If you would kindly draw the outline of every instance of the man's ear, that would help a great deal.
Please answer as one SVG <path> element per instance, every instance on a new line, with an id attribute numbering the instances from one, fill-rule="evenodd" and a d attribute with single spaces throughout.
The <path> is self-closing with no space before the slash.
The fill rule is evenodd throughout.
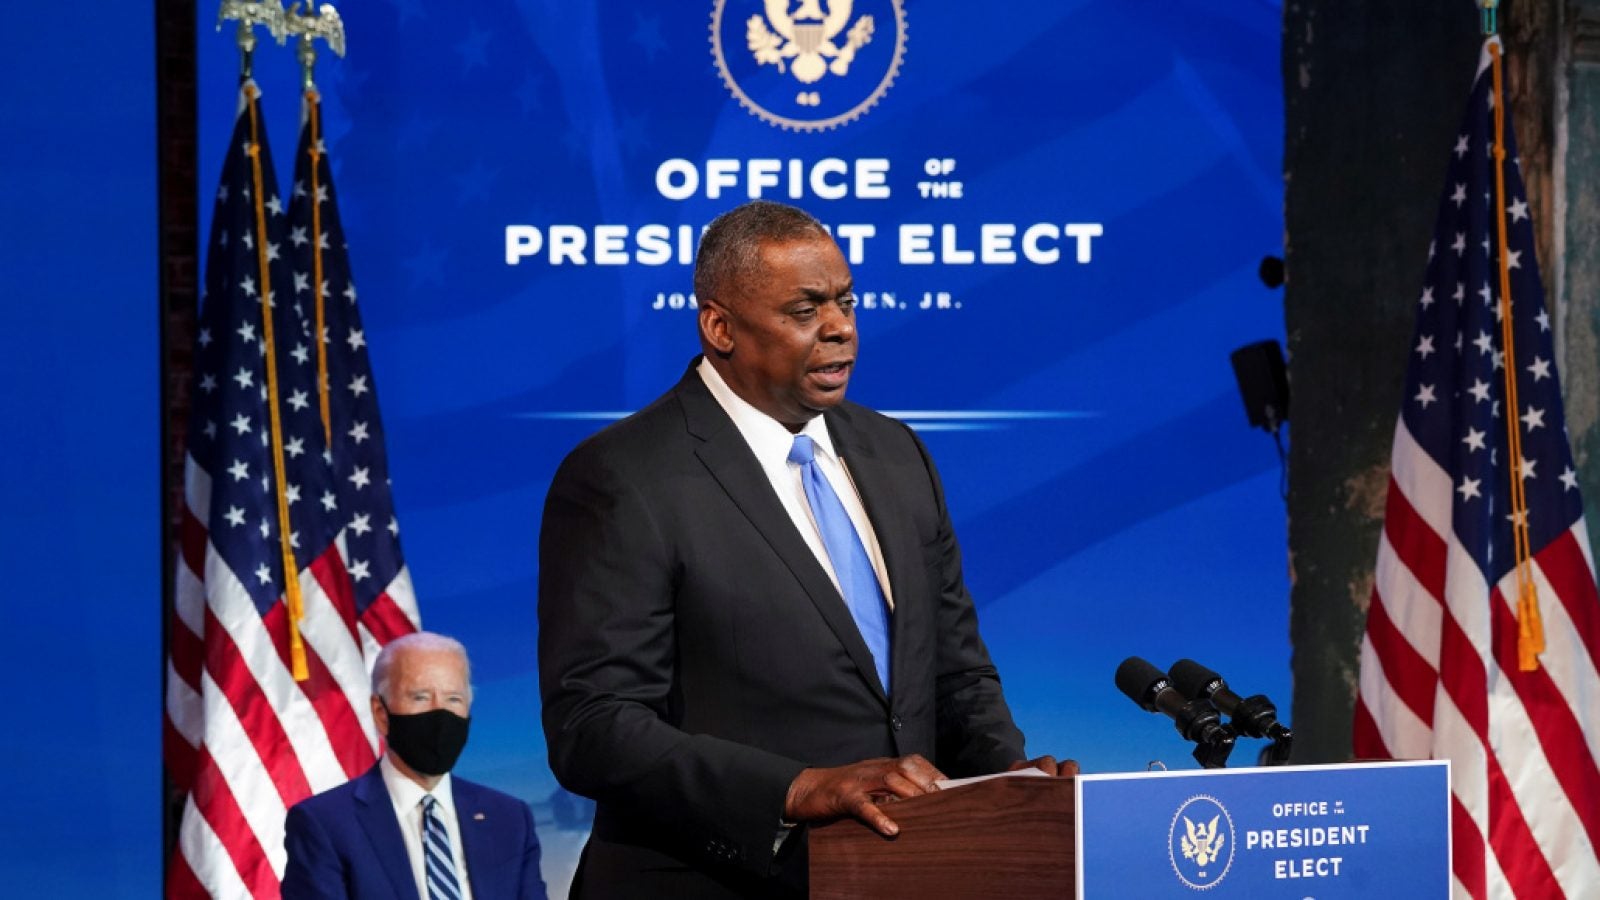
<path id="1" fill-rule="evenodd" d="M 376 728 L 380 735 L 386 737 L 388 729 L 388 713 L 379 696 L 375 692 L 370 699 L 371 711 Z"/>
<path id="2" fill-rule="evenodd" d="M 698 321 L 703 344 L 722 358 L 727 358 L 732 354 L 734 346 L 731 318 L 725 308 L 715 302 L 701 301 Z"/>

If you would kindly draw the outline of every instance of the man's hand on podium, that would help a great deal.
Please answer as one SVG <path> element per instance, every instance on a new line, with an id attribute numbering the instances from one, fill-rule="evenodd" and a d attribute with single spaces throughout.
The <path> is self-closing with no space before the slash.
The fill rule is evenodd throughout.
<path id="1" fill-rule="evenodd" d="M 946 777 L 920 754 L 913 754 L 897 758 L 879 758 L 839 767 L 804 769 L 791 784 L 785 801 L 783 818 L 793 822 L 817 821 L 849 816 L 855 817 L 886 837 L 898 835 L 899 828 L 878 803 L 893 798 L 910 798 L 937 790 L 933 783 Z"/>
<path id="2" fill-rule="evenodd" d="M 1066 777 L 1076 777 L 1079 773 L 1079 766 L 1075 760 L 1067 759 L 1058 764 L 1055 758 L 1049 754 L 1031 760 L 1014 762 L 1007 771 L 1015 771 L 1031 768 L 1036 768 L 1051 776 Z"/>

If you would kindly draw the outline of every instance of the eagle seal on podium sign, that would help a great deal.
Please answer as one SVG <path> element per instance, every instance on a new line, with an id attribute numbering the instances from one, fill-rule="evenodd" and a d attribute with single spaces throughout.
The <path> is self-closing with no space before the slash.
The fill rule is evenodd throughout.
<path id="1" fill-rule="evenodd" d="M 854 121 L 880 101 L 896 77 L 904 57 L 907 31 L 903 0 L 714 0 L 711 27 L 712 54 L 716 67 L 730 93 L 747 111 L 776 126 L 795 131 L 827 130 Z"/>
<path id="2" fill-rule="evenodd" d="M 1180 842 L 1184 858 L 1193 860 L 1202 870 L 1218 857 L 1226 836 L 1218 836 L 1217 829 L 1220 816 L 1213 816 L 1208 824 L 1197 825 L 1187 817 L 1183 817 L 1187 832 Z"/>
<path id="3" fill-rule="evenodd" d="M 1220 883 L 1231 867 L 1234 855 L 1234 826 L 1230 815 L 1217 799 L 1208 795 L 1196 795 L 1184 802 L 1173 817 L 1168 839 L 1170 860 L 1174 871 L 1182 883 L 1191 889 L 1206 890 Z"/>

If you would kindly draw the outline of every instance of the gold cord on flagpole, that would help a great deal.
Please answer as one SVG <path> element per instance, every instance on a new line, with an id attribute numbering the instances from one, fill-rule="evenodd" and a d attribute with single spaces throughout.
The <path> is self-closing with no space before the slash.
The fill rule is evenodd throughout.
<path id="1" fill-rule="evenodd" d="M 1539 668 L 1538 658 L 1545 648 L 1542 620 L 1532 568 L 1528 516 L 1518 412 L 1520 408 L 1517 391 L 1509 256 L 1507 252 L 1507 199 L 1505 193 L 1505 105 L 1501 48 L 1498 39 L 1489 41 L 1493 75 L 1495 204 L 1492 209 L 1498 240 L 1499 301 L 1505 376 L 1506 416 L 1511 482 L 1511 508 L 1518 593 L 1518 667 L 1525 673 Z"/>
<path id="2" fill-rule="evenodd" d="M 315 316 L 315 329 L 314 340 L 317 347 L 318 369 L 319 406 L 324 432 L 325 446 L 331 449 L 332 444 L 331 429 L 330 390 L 327 359 L 327 343 L 325 337 L 325 299 L 323 291 L 324 276 L 322 246 L 320 166 L 321 158 L 320 117 L 320 96 L 313 87 L 306 91 L 309 125 L 311 132 L 308 151 L 311 162 L 311 201 L 313 234 L 311 239 L 313 260 L 313 281 Z"/>
<path id="3" fill-rule="evenodd" d="M 320 38 L 339 56 L 345 55 L 345 34 L 341 16 L 331 4 L 323 4 L 316 15 L 300 12 L 301 2 L 296 2 L 285 12 L 286 32 L 299 36 L 297 54 L 301 64 L 308 127 L 311 131 L 308 150 L 311 171 L 310 198 L 312 213 L 312 236 L 314 315 L 315 331 L 313 337 L 317 350 L 317 382 L 320 414 L 324 432 L 325 447 L 332 448 L 330 388 L 325 335 L 326 325 L 322 244 L 320 165 L 323 154 L 320 126 L 320 96 L 313 79 L 316 56 L 315 41 Z"/>
<path id="4" fill-rule="evenodd" d="M 291 542 L 292 529 L 287 492 L 272 311 L 268 241 L 258 118 L 258 91 L 252 83 L 246 87 L 251 129 L 251 141 L 248 151 L 252 166 L 256 228 L 256 247 L 259 270 L 259 288 L 270 429 L 270 447 L 275 477 L 275 494 L 290 646 L 291 673 L 296 681 L 306 681 L 309 677 L 305 648 L 299 626 L 304 614 L 298 569 Z"/>

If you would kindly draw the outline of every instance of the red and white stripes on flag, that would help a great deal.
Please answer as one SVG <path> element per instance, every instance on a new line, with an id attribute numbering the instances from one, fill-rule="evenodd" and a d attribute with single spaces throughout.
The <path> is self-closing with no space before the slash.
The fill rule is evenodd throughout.
<path id="1" fill-rule="evenodd" d="M 1452 763 L 1452 868 L 1456 897 L 1593 897 L 1600 889 L 1600 597 L 1565 426 L 1551 331 L 1534 257 L 1533 233 L 1508 116 L 1500 123 L 1506 163 L 1496 173 L 1497 39 L 1490 40 L 1452 157 L 1413 335 L 1405 395 L 1394 441 L 1389 492 L 1365 636 L 1354 725 L 1354 752 L 1366 758 L 1448 758 Z M 1533 620 L 1542 623 L 1544 647 L 1531 668 L 1518 659 Z M 1531 585 L 1536 615 L 1523 608 L 1523 580 Z"/>
<path id="2" fill-rule="evenodd" d="M 186 795 L 167 887 L 168 897 L 277 897 L 284 864 L 283 819 L 293 803 L 361 774 L 375 762 L 380 747 L 369 710 L 371 662 L 383 644 L 418 627 L 419 617 L 392 510 L 376 398 L 321 141 L 302 138 L 295 193 L 286 209 L 279 194 L 253 85 L 247 82 L 217 195 L 195 358 L 196 376 L 167 674 L 165 753 L 172 780 Z M 299 592 L 291 599 L 284 559 L 292 559 Z M 309 271 L 322 271 L 323 282 L 311 289 Z M 303 615 L 290 622 L 295 601 Z"/>

